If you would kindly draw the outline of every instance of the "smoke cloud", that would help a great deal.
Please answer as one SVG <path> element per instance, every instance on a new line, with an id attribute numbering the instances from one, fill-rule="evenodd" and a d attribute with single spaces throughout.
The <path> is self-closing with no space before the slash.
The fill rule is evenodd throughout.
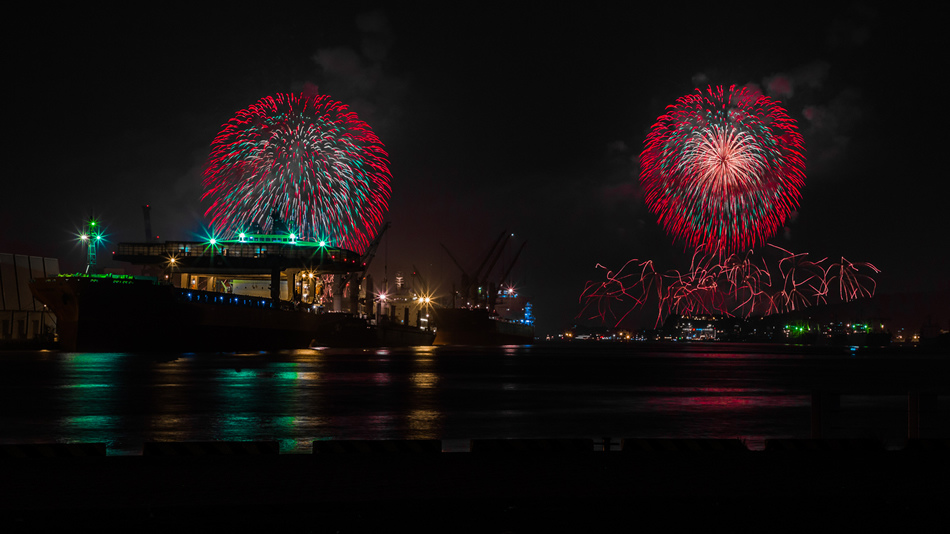
<path id="1" fill-rule="evenodd" d="M 312 58 L 320 70 L 319 79 L 319 90 L 348 105 L 382 137 L 393 127 L 401 112 L 400 104 L 408 89 L 407 81 L 391 73 L 389 55 L 395 40 L 395 35 L 385 13 L 381 11 L 373 11 L 357 16 L 355 23 L 359 31 L 359 45 L 358 50 L 348 46 L 336 46 L 317 49 Z"/>

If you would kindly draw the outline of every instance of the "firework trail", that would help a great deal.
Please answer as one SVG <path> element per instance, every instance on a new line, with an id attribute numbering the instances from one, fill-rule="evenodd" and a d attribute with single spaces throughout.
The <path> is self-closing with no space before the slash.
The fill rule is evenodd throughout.
<path id="1" fill-rule="evenodd" d="M 783 282 L 783 286 L 773 298 L 773 305 L 778 312 L 791 311 L 804 308 L 818 302 L 827 302 L 827 283 L 824 276 L 825 272 L 820 266 L 826 259 L 813 262 L 807 259 L 807 253 L 800 253 L 796 254 L 774 245 L 769 245 L 787 255 L 778 261 L 778 265 Z M 814 297 L 814 302 L 810 299 Z"/>
<path id="2" fill-rule="evenodd" d="M 615 273 L 598 264 L 607 274 L 603 282 L 588 282 L 580 297 L 582 308 L 578 318 L 595 319 L 618 326 L 633 311 L 656 302 L 656 327 L 669 315 L 712 314 L 732 316 L 768 315 L 793 311 L 828 302 L 832 286 L 836 286 L 841 302 L 873 297 L 877 285 L 867 271 L 878 273 L 879 269 L 868 263 L 853 263 L 846 260 L 824 267 L 827 258 L 815 261 L 808 259 L 807 253 L 796 253 L 771 245 L 783 255 L 771 268 L 766 259 L 754 257 L 752 250 L 722 258 L 717 252 L 703 254 L 701 247 L 696 249 L 689 269 L 683 272 L 674 269 L 658 274 L 652 261 L 631 260 Z M 635 272 L 630 266 L 640 268 Z"/>
<path id="3" fill-rule="evenodd" d="M 313 96 L 278 94 L 260 100 L 237 114 L 227 122 L 212 143 L 208 165 L 204 175 L 202 200 L 210 203 L 205 215 L 211 218 L 213 228 L 218 235 L 232 236 L 256 223 L 263 227 L 273 209 L 301 236 L 329 239 L 334 245 L 362 252 L 375 235 L 388 207 L 391 174 L 388 168 L 388 155 L 379 139 L 368 126 L 344 105 L 324 95 Z"/>
<path id="4" fill-rule="evenodd" d="M 876 282 L 869 275 L 861 273 L 861 269 L 866 269 L 876 273 L 881 272 L 874 265 L 865 262 L 853 263 L 842 257 L 840 262 L 831 265 L 825 272 L 825 287 L 827 291 L 834 282 L 838 280 L 839 294 L 841 300 L 846 301 L 864 297 L 872 297 L 876 288 Z"/>
<path id="5" fill-rule="evenodd" d="M 660 116 L 647 136 L 641 158 L 640 180 L 648 207 L 655 213 L 668 233 L 707 253 L 716 252 L 726 255 L 761 245 L 782 226 L 791 212 L 797 208 L 805 176 L 804 142 L 794 122 L 777 102 L 732 86 L 727 90 L 711 86 L 706 90 L 681 97 Z"/>

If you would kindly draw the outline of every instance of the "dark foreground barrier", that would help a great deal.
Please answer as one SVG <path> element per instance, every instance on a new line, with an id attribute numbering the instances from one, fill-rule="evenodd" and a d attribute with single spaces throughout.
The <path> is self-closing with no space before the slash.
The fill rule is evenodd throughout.
<path id="1" fill-rule="evenodd" d="M 220 456 L 239 455 L 243 456 L 254 455 L 275 455 L 279 453 L 279 443 L 275 441 L 213 441 L 209 442 L 145 442 L 143 449 L 143 456 Z"/>
<path id="2" fill-rule="evenodd" d="M 806 451 L 814 451 L 873 452 L 885 450 L 882 441 L 871 439 L 765 439 L 765 452 Z"/>
<path id="3" fill-rule="evenodd" d="M 739 439 L 688 439 L 644 438 L 624 438 L 621 443 L 621 452 L 717 452 L 721 451 L 740 452 L 750 452 L 745 444 Z"/>
<path id="4" fill-rule="evenodd" d="M 321 440 L 313 442 L 312 453 L 317 454 L 364 454 L 387 453 L 440 453 L 442 449 L 442 440 Z"/>
<path id="5" fill-rule="evenodd" d="M 594 440 L 590 438 L 578 438 L 574 439 L 471 439 L 470 449 L 472 453 L 544 453 L 548 452 L 567 453 L 588 453 L 594 451 Z"/>
<path id="6" fill-rule="evenodd" d="M 35 444 L 0 444 L 0 458 L 70 458 L 85 457 L 106 456 L 106 443 L 37 443 Z"/>
<path id="7" fill-rule="evenodd" d="M 908 439 L 901 451 L 931 451 L 950 452 L 950 439 Z"/>
<path id="8" fill-rule="evenodd" d="M 468 451 L 478 453 L 577 453 L 617 451 L 630 453 L 643 452 L 727 452 L 753 453 L 741 439 L 638 438 L 602 438 L 530 439 L 468 439 Z M 281 452 L 277 441 L 208 441 L 204 442 L 145 442 L 142 456 L 227 456 L 276 455 Z M 437 439 L 395 440 L 318 440 L 312 442 L 312 454 L 390 454 L 394 453 L 433 454 L 444 452 L 443 441 Z M 106 443 L 26 443 L 22 444 L 0 444 L 0 459 L 37 458 L 74 458 L 107 456 Z M 807 452 L 814 451 L 875 452 L 887 450 L 883 442 L 875 439 L 820 439 L 772 438 L 765 440 L 764 452 Z M 950 439 L 945 438 L 909 439 L 899 451 L 950 452 Z"/>

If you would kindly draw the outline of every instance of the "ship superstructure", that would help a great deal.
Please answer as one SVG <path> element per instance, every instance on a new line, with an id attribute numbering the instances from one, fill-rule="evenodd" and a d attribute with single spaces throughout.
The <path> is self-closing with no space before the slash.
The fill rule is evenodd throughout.
<path id="1" fill-rule="evenodd" d="M 93 273 L 35 280 L 34 293 L 58 316 L 61 346 L 67 350 L 136 350 L 162 348 L 181 350 L 250 350 L 320 346 L 376 346 L 382 344 L 431 344 L 432 336 L 428 333 L 401 332 L 397 340 L 368 321 L 359 306 L 360 284 L 366 266 L 373 256 L 332 246 L 329 242 L 303 239 L 275 224 L 277 233 L 240 233 L 232 239 L 195 241 L 167 241 L 163 243 L 118 243 L 112 258 L 137 265 L 156 276 L 98 275 Z"/>

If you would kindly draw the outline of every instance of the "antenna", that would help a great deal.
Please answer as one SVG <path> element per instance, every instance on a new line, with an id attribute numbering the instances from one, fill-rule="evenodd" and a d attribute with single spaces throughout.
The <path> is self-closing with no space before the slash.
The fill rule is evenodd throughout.
<path id="1" fill-rule="evenodd" d="M 147 204 L 142 206 L 145 228 L 145 243 L 151 243 L 152 230 L 150 218 L 150 205 Z"/>

